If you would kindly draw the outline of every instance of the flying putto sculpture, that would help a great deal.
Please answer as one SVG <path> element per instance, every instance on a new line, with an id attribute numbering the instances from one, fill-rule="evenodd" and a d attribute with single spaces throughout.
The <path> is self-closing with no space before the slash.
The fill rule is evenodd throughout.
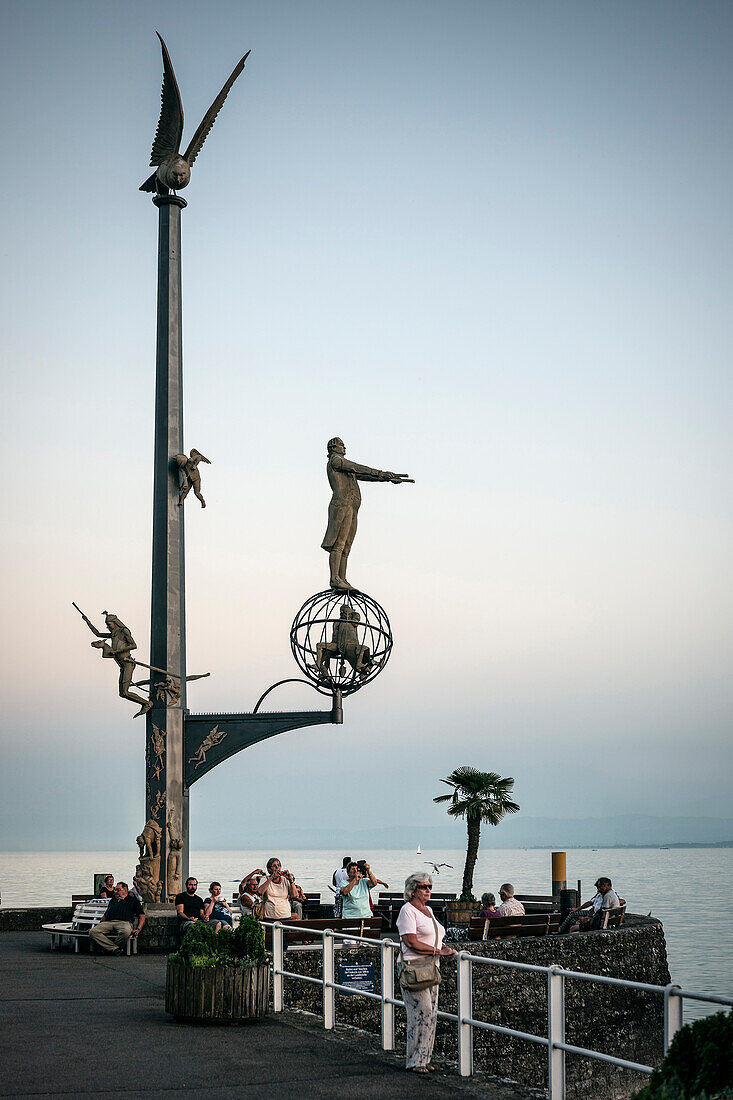
<path id="1" fill-rule="evenodd" d="M 184 188 L 190 181 L 191 167 L 200 151 L 233 84 L 242 71 L 250 51 L 240 60 L 204 117 L 183 155 L 179 151 L 183 133 L 184 119 L 181 97 L 168 50 L 160 34 L 156 31 L 161 42 L 164 70 L 161 97 L 161 111 L 151 153 L 150 166 L 157 166 L 156 171 L 140 186 L 139 190 L 164 194 Z"/>

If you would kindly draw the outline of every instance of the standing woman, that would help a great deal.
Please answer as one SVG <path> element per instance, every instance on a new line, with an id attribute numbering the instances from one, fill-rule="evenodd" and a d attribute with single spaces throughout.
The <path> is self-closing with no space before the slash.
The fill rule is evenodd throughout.
<path id="1" fill-rule="evenodd" d="M 343 898 L 342 914 L 344 918 L 356 917 L 366 919 L 370 918 L 372 914 L 369 890 L 377 885 L 377 881 L 365 860 L 360 865 L 353 861 L 347 867 L 348 878 L 342 886 L 340 891 Z"/>
<path id="2" fill-rule="evenodd" d="M 268 876 L 258 888 L 258 892 L 264 899 L 264 906 L 261 919 L 282 921 L 291 919 L 291 909 L 290 900 L 294 895 L 294 880 L 289 871 L 282 871 L 281 864 L 277 858 L 273 857 L 266 864 Z"/>
<path id="3" fill-rule="evenodd" d="M 432 889 L 432 879 L 426 872 L 416 872 L 406 879 L 404 892 L 405 904 L 401 909 L 397 919 L 397 927 L 401 937 L 401 954 L 398 964 L 399 975 L 414 960 L 425 961 L 427 956 L 433 956 L 435 965 L 439 967 L 439 957 L 456 955 L 454 950 L 443 945 L 446 930 L 436 919 L 428 903 Z M 436 1029 L 438 1005 L 438 983 L 416 992 L 402 984 L 402 993 L 407 1015 L 406 1069 L 423 1075 L 435 1071 L 431 1061 Z"/>

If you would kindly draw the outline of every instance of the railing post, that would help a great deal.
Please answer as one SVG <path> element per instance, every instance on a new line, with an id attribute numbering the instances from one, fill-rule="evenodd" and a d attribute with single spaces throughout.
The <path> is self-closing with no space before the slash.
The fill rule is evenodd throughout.
<path id="1" fill-rule="evenodd" d="M 565 1050 L 556 1049 L 554 1044 L 565 1041 L 565 1022 L 564 973 L 562 968 L 554 964 L 548 968 L 548 1100 L 565 1100 Z"/>
<path id="2" fill-rule="evenodd" d="M 664 1054 L 666 1055 L 676 1032 L 683 1026 L 683 998 L 674 994 L 673 990 L 679 990 L 681 986 L 670 983 L 665 987 L 664 998 Z"/>
<path id="3" fill-rule="evenodd" d="M 334 959 L 334 939 L 332 930 L 328 929 L 324 932 L 323 943 L 323 1005 L 324 1029 L 333 1030 L 335 1026 L 335 991 L 333 987 L 335 970 Z"/>
<path id="4" fill-rule="evenodd" d="M 394 958 L 393 954 L 394 946 L 391 941 L 386 940 L 381 942 L 380 948 L 381 956 L 381 1041 L 382 1049 L 389 1051 L 394 1050 L 395 1046 L 394 1025 L 394 1005 L 387 1002 L 388 998 L 394 999 Z"/>
<path id="5" fill-rule="evenodd" d="M 458 1057 L 459 1075 L 464 1077 L 473 1075 L 473 1029 L 471 1024 L 463 1023 L 464 1019 L 472 1019 L 472 965 L 467 952 L 461 951 L 457 957 L 457 1004 L 458 1026 Z"/>
<path id="6" fill-rule="evenodd" d="M 279 922 L 275 922 L 272 927 L 273 971 L 273 1009 L 275 1013 L 282 1012 L 283 1008 L 284 979 L 281 972 L 284 968 L 283 947 L 283 928 Z"/>

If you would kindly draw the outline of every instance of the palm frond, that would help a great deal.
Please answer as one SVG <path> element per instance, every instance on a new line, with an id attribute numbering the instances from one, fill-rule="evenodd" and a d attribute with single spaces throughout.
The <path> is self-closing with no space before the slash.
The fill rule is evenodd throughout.
<path id="1" fill-rule="evenodd" d="M 450 803 L 447 812 L 454 817 L 464 817 L 470 821 L 482 821 L 494 825 L 498 824 L 506 814 L 519 812 L 519 805 L 511 800 L 510 796 L 513 790 L 514 777 L 501 777 L 497 772 L 484 772 L 471 766 L 464 765 L 456 769 L 441 782 L 452 788 L 451 792 L 433 797 L 435 803 Z"/>

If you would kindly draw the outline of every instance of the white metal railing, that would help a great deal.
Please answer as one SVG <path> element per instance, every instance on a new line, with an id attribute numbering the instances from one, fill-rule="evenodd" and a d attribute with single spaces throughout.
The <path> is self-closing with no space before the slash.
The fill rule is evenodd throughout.
<path id="1" fill-rule="evenodd" d="M 621 987 L 659 994 L 664 997 L 664 1049 L 665 1055 L 675 1034 L 683 1026 L 683 1003 L 685 998 L 733 1007 L 733 998 L 687 990 L 673 983 L 663 986 L 568 970 L 554 964 L 547 967 L 474 955 L 462 950 L 455 956 L 457 963 L 457 1014 L 439 1011 L 437 1017 L 455 1022 L 458 1033 L 458 1071 L 460 1076 L 471 1076 L 474 1071 L 473 1048 L 473 1030 L 477 1028 L 517 1037 L 545 1047 L 548 1052 L 548 1100 L 565 1100 L 565 1053 L 571 1053 L 650 1075 L 655 1067 L 565 1043 L 565 984 L 568 979 Z M 324 1028 L 331 1031 L 335 1026 L 335 994 L 337 990 L 376 1001 L 381 1003 L 381 1048 L 390 1051 L 395 1049 L 395 1007 L 404 1008 L 404 1002 L 394 997 L 395 954 L 400 950 L 400 944 L 390 940 L 378 940 L 348 932 L 313 929 L 291 923 L 264 921 L 272 930 L 274 1012 L 283 1011 L 285 977 L 322 986 Z M 472 990 L 474 965 L 489 966 L 547 974 L 547 1036 L 537 1035 L 474 1019 Z M 370 993 L 335 982 L 335 940 L 346 940 L 379 950 L 381 966 L 381 993 Z M 290 972 L 284 968 L 284 933 L 285 928 L 305 932 L 322 939 L 322 978 Z"/>

